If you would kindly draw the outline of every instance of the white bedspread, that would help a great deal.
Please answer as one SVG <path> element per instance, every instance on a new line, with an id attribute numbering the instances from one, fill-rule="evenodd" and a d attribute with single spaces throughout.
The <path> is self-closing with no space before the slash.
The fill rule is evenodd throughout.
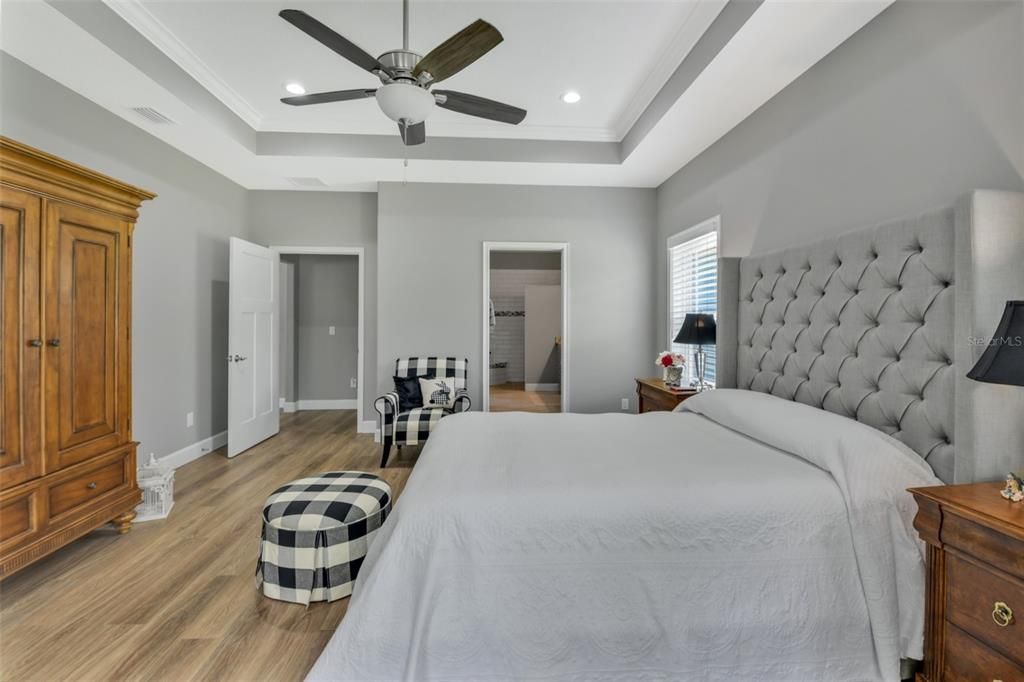
<path id="1" fill-rule="evenodd" d="M 896 680 L 900 655 L 921 658 L 924 558 L 911 526 L 914 506 L 906 487 L 940 484 L 920 457 L 878 431 L 826 412 L 758 393 L 718 390 L 688 400 L 686 412 L 619 415 L 462 414 L 446 418 L 432 434 L 391 516 L 370 548 L 346 616 L 309 675 L 309 680 Z"/>

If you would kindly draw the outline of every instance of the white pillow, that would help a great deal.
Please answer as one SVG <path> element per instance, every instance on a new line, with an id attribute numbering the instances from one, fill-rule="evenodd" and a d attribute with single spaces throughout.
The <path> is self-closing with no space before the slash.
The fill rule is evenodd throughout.
<path id="1" fill-rule="evenodd" d="M 434 408 L 438 407 L 449 408 L 453 407 L 455 388 L 453 378 L 439 377 L 441 378 L 420 378 L 419 380 L 424 408 Z"/>

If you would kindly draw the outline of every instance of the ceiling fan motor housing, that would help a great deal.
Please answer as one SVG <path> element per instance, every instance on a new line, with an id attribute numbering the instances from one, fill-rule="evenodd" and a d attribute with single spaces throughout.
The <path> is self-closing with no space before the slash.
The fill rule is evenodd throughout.
<path id="1" fill-rule="evenodd" d="M 422 58 L 419 54 L 406 50 L 392 50 L 383 54 L 378 58 L 378 62 L 385 67 L 392 78 L 407 78 L 411 80 L 415 80 L 412 73 L 416 66 Z"/>

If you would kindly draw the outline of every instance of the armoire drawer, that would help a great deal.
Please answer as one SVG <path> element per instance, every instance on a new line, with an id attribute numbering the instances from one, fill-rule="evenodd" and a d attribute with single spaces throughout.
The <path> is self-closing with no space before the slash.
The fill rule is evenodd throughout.
<path id="1" fill-rule="evenodd" d="M 49 512 L 50 521 L 57 519 L 113 490 L 125 487 L 129 482 L 127 468 L 130 451 L 122 450 L 113 457 L 105 457 L 101 460 L 82 469 L 81 471 L 50 486 L 48 490 Z"/>
<path id="2" fill-rule="evenodd" d="M 0 547 L 5 549 L 19 545 L 38 535 L 40 527 L 39 519 L 40 487 L 32 486 L 5 497 L 0 503 Z"/>

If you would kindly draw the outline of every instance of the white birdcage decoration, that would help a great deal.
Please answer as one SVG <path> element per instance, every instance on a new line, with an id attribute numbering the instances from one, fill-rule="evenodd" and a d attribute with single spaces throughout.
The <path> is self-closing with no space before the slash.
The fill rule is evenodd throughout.
<path id="1" fill-rule="evenodd" d="M 174 469 L 159 464 L 151 453 L 148 463 L 139 469 L 138 476 L 138 483 L 143 495 L 142 503 L 136 508 L 137 513 L 136 522 L 141 522 L 166 518 L 169 514 L 174 503 Z"/>

